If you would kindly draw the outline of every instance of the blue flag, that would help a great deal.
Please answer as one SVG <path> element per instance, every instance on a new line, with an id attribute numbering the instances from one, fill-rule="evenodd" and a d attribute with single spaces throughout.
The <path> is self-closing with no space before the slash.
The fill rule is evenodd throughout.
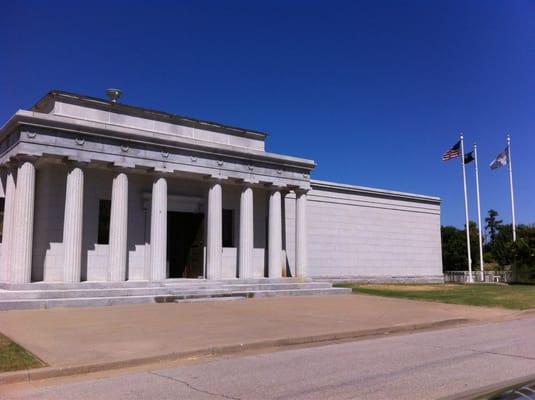
<path id="1" fill-rule="evenodd" d="M 508 158 L 508 147 L 506 147 L 503 152 L 499 153 L 493 161 L 491 162 L 490 167 L 493 170 L 503 166 L 507 165 L 509 161 Z"/>

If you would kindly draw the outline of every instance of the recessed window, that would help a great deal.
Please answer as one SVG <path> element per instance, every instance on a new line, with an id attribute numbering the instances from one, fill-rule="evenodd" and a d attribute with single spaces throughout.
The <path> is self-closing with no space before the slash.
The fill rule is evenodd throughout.
<path id="1" fill-rule="evenodd" d="M 234 210 L 228 209 L 223 209 L 222 220 L 222 243 L 223 247 L 234 247 Z"/>
<path id="2" fill-rule="evenodd" d="M 99 203 L 98 233 L 97 244 L 109 244 L 110 228 L 111 203 L 111 200 L 100 200 Z"/>

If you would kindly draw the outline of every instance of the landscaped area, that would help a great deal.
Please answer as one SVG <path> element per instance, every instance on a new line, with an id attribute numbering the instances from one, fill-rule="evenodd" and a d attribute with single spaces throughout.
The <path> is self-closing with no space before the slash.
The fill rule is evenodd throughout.
<path id="1" fill-rule="evenodd" d="M 14 371 L 16 370 L 32 368 L 44 366 L 43 362 L 6 337 L 0 334 L 0 372 Z"/>
<path id="2" fill-rule="evenodd" d="M 535 308 L 535 285 L 506 285 L 484 284 L 460 285 L 462 284 L 434 284 L 430 285 L 424 284 L 341 284 L 337 286 L 351 287 L 354 293 L 360 293 L 373 295 L 440 302 L 447 303 L 495 307 L 499 307 L 524 310 L 526 309 Z"/>

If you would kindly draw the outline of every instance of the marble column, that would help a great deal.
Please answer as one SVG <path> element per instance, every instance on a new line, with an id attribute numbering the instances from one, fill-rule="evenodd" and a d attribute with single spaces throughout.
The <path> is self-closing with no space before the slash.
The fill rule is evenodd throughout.
<path id="1" fill-rule="evenodd" d="M 11 248 L 12 250 L 10 257 L 11 265 L 11 270 L 10 281 L 14 283 L 31 283 L 33 233 L 34 211 L 35 181 L 35 166 L 29 161 L 24 161 L 18 168 L 17 176 L 13 223 L 13 240 Z"/>
<path id="2" fill-rule="evenodd" d="M 207 265 L 206 276 L 207 279 L 217 280 L 222 278 L 222 188 L 220 182 L 215 182 L 210 185 L 208 196 L 208 209 L 207 232 L 207 236 L 206 267 Z"/>
<path id="3" fill-rule="evenodd" d="M 238 273 L 239 278 L 246 279 L 250 279 L 254 277 L 253 253 L 254 243 L 254 230 L 253 193 L 253 189 L 247 186 L 242 189 L 240 200 L 240 213 L 238 261 L 239 275 Z"/>
<path id="4" fill-rule="evenodd" d="M 295 273 L 297 278 L 302 278 L 307 276 L 307 241 L 306 218 L 307 193 L 303 191 L 296 191 L 296 203 L 295 248 Z"/>
<path id="5" fill-rule="evenodd" d="M 166 279 L 167 275 L 167 270 L 166 266 L 167 258 L 167 183 L 166 179 L 162 177 L 157 177 L 153 183 L 152 191 L 151 210 L 151 225 L 150 248 L 151 264 L 150 279 L 154 281 L 158 281 Z"/>
<path id="6" fill-rule="evenodd" d="M 270 194 L 269 200 L 268 243 L 268 274 L 269 278 L 282 278 L 282 221 L 281 198 L 281 192 L 278 190 L 273 190 Z"/>
<path id="7" fill-rule="evenodd" d="M 127 251 L 127 228 L 128 206 L 128 179 L 125 173 L 118 173 L 113 181 L 111 206 L 110 227 L 109 252 L 109 258 L 108 281 L 126 281 Z"/>
<path id="8" fill-rule="evenodd" d="M 10 281 L 12 244 L 13 232 L 14 223 L 13 225 L 15 202 L 16 188 L 15 183 L 14 172 L 10 169 L 6 173 L 5 192 L 4 213 L 2 237 L 2 251 L 0 263 L 0 281 Z"/>
<path id="9" fill-rule="evenodd" d="M 84 176 L 82 169 L 78 167 L 74 167 L 68 172 L 66 183 L 66 195 L 64 215 L 63 240 L 64 256 L 64 272 L 63 281 L 69 283 L 80 282 L 81 278 L 82 233 L 83 231 L 83 218 Z"/>

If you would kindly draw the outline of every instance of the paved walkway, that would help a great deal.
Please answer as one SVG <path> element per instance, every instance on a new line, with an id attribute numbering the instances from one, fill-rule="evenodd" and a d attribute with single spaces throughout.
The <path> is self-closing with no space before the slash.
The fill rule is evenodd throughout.
<path id="1" fill-rule="evenodd" d="M 448 329 L 385 337 L 275 352 L 250 354 L 238 357 L 207 358 L 188 362 L 154 365 L 144 370 L 132 369 L 11 385 L 0 385 L 0 398 L 7 400 L 91 400 L 174 399 L 203 400 L 241 399 L 254 400 L 320 400 L 329 399 L 402 400 L 435 399 L 449 396 L 455 400 L 480 398 L 479 395 L 517 383 L 535 380 L 535 342 L 532 335 L 535 330 L 535 315 L 505 322 L 470 325 Z"/>
<path id="2" fill-rule="evenodd" d="M 342 333 L 427 324 L 456 319 L 484 320 L 512 316 L 515 312 L 506 310 L 422 302 L 362 295 L 340 295 L 261 299 L 238 301 L 180 304 L 175 303 L 84 308 L 13 311 L 0 312 L 0 331 L 31 351 L 53 367 L 62 367 L 104 363 L 176 353 L 201 350 L 213 347 L 238 345 Z"/>

